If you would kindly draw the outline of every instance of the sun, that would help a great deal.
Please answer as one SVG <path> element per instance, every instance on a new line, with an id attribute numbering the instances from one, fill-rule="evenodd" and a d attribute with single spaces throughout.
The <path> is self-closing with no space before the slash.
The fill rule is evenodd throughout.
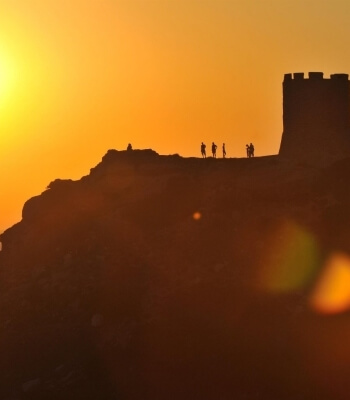
<path id="1" fill-rule="evenodd" d="M 0 62 L 0 93 L 2 93 L 6 86 L 6 71 L 2 64 Z"/>
<path id="2" fill-rule="evenodd" d="M 9 95 L 11 91 L 11 87 L 13 86 L 14 76 L 14 71 L 9 60 L 4 57 L 0 54 L 0 105 L 2 105 L 5 100 Z"/>

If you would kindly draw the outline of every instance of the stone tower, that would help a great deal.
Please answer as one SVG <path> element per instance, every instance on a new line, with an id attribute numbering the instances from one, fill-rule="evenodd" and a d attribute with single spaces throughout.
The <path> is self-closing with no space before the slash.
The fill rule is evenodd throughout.
<path id="1" fill-rule="evenodd" d="M 329 79 L 325 79 L 322 72 L 310 72 L 308 78 L 304 78 L 304 73 L 285 74 L 283 85 L 283 131 L 279 155 L 283 157 L 303 161 L 309 161 L 320 164 L 325 164 L 344 157 L 350 156 L 350 83 L 347 74 L 332 74 Z"/>

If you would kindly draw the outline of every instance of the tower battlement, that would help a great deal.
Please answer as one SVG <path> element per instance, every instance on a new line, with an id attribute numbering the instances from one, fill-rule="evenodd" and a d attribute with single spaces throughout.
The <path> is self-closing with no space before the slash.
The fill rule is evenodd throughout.
<path id="1" fill-rule="evenodd" d="M 304 73 L 302 72 L 299 72 L 295 73 L 288 73 L 284 75 L 284 82 L 286 82 L 296 80 L 298 81 L 303 80 L 313 80 L 311 81 L 318 80 L 316 81 L 324 80 L 343 81 L 347 81 L 349 80 L 349 76 L 350 75 L 342 73 L 332 74 L 331 73 L 330 78 L 324 78 L 324 73 L 322 72 L 309 72 L 308 74 L 308 78 L 306 78 Z"/>
<path id="2" fill-rule="evenodd" d="M 323 72 L 309 72 L 307 76 L 302 72 L 284 74 L 283 86 L 283 132 L 279 155 L 302 160 L 314 159 L 339 158 L 345 155 L 350 155 L 350 83 L 348 74 L 341 73 L 331 74 L 329 78 L 325 78 Z"/>

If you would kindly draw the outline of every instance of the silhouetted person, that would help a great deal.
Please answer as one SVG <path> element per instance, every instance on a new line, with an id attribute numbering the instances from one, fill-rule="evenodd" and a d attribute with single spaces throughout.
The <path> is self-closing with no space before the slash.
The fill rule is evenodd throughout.
<path id="1" fill-rule="evenodd" d="M 132 151 L 132 145 L 129 143 L 127 147 L 127 151 Z"/>
<path id="2" fill-rule="evenodd" d="M 226 156 L 225 142 L 224 144 L 223 142 L 222 148 L 223 158 L 227 157 Z"/>
<path id="3" fill-rule="evenodd" d="M 216 158 L 216 152 L 217 146 L 213 141 L 212 146 L 212 150 L 213 158 Z"/>
<path id="4" fill-rule="evenodd" d="M 254 146 L 251 142 L 249 148 L 250 157 L 254 157 Z"/>
<path id="5" fill-rule="evenodd" d="M 248 144 L 246 144 L 246 148 L 247 158 L 251 157 L 250 156 L 250 149 Z"/>
<path id="6" fill-rule="evenodd" d="M 206 158 L 206 146 L 202 141 L 201 146 L 201 150 L 202 158 Z"/>

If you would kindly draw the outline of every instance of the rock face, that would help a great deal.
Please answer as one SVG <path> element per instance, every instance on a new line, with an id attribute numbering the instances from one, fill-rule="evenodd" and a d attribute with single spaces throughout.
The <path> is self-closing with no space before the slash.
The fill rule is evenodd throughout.
<path id="1" fill-rule="evenodd" d="M 294 165 L 275 156 L 251 159 L 184 159 L 176 155 L 164 157 L 150 150 L 123 152 L 110 150 L 90 173 L 78 181 L 55 180 L 41 195 L 27 201 L 23 209 L 23 220 L 3 233 L 0 238 L 3 245 L 0 254 L 0 376 L 0 398 L 33 399 L 234 399 L 293 400 L 297 398 L 346 399 L 350 389 L 347 367 L 350 363 L 350 355 L 346 345 L 350 332 L 348 301 L 335 306 L 315 296 L 315 291 L 331 259 L 350 255 L 350 190 L 347 184 L 350 174 L 350 158 L 325 168 L 311 167 L 302 163 Z"/>
<path id="2" fill-rule="evenodd" d="M 329 79 L 325 79 L 322 72 L 309 72 L 309 78 L 305 79 L 303 73 L 286 74 L 283 83 L 283 134 L 279 154 L 283 157 L 300 161 L 307 161 L 321 165 L 325 165 L 350 155 L 350 86 L 347 74 L 332 74 Z"/>

